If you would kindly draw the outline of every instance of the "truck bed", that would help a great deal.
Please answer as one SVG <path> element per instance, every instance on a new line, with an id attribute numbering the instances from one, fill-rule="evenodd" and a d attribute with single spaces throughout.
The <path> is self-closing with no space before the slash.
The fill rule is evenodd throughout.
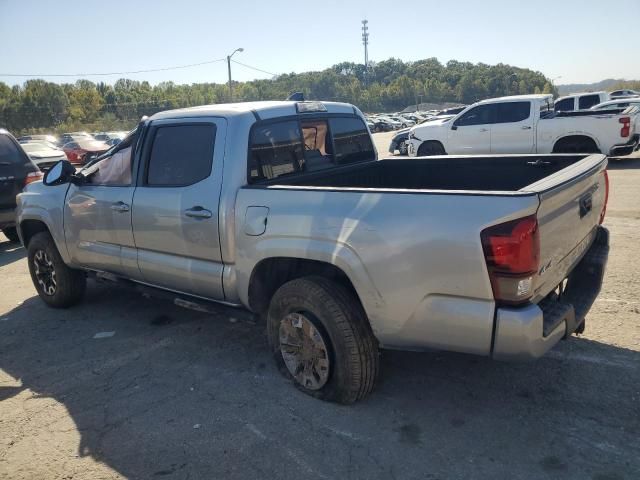
<path id="1" fill-rule="evenodd" d="M 280 178 L 272 182 L 281 185 L 350 188 L 382 189 L 499 191 L 519 191 L 584 159 L 588 155 L 528 155 L 510 156 L 489 156 L 459 157 L 451 156 L 408 159 L 389 159 L 359 164 L 287 178 Z"/>

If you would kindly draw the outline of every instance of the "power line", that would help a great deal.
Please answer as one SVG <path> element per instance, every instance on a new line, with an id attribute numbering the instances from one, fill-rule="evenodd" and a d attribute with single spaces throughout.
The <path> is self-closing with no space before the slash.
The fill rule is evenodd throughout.
<path id="1" fill-rule="evenodd" d="M 72 77 L 95 76 L 103 76 L 120 75 L 145 73 L 174 70 L 188 68 L 225 61 L 227 58 L 219 58 L 221 59 L 212 60 L 196 63 L 176 66 L 151 69 L 147 69 L 131 71 L 113 72 L 89 73 L 61 74 L 57 73 L 51 74 L 37 73 L 39 74 L 26 74 L 4 73 L 0 73 L 0 76 L 11 77 Z"/>
<path id="2" fill-rule="evenodd" d="M 231 61 L 234 63 L 238 64 L 247 68 L 257 71 L 273 76 L 277 76 L 277 74 L 266 71 L 256 67 L 251 66 L 246 64 L 232 59 Z"/>

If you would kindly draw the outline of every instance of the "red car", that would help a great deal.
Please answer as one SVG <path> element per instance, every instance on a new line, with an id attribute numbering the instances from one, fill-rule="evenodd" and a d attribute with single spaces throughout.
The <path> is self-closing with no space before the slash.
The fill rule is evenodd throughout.
<path id="1" fill-rule="evenodd" d="M 83 165 L 92 159 L 108 150 L 110 147 L 104 142 L 91 139 L 82 139 L 78 138 L 71 142 L 65 144 L 62 148 L 66 155 L 68 160 L 73 164 Z"/>

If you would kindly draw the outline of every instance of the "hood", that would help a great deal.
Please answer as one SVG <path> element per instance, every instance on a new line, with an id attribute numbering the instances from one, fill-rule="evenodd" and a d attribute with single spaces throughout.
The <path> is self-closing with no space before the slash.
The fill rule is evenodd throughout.
<path id="1" fill-rule="evenodd" d="M 424 123 L 413 127 L 410 130 L 415 137 L 422 140 L 426 140 L 425 135 L 433 136 L 431 137 L 436 140 L 436 133 L 439 138 L 441 134 L 444 135 L 450 124 L 451 117 L 447 117 L 442 119 L 430 121 Z"/>
<path id="2" fill-rule="evenodd" d="M 40 159 L 53 158 L 58 157 L 65 156 L 65 153 L 61 150 L 42 149 L 42 150 L 33 151 L 27 154 L 33 160 Z"/>

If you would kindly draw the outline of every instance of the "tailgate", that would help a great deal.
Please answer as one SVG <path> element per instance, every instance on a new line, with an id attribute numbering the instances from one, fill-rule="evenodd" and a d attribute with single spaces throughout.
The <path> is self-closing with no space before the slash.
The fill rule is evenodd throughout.
<path id="1" fill-rule="evenodd" d="M 594 240 L 601 214 L 606 202 L 606 183 L 605 172 L 607 161 L 605 155 L 590 155 L 582 160 L 542 180 L 522 189 L 528 191 L 535 191 L 539 196 L 540 204 L 537 214 L 540 237 L 540 259 L 538 273 L 534 279 L 534 302 L 538 302 L 559 285 L 567 276 L 584 255 Z"/>

